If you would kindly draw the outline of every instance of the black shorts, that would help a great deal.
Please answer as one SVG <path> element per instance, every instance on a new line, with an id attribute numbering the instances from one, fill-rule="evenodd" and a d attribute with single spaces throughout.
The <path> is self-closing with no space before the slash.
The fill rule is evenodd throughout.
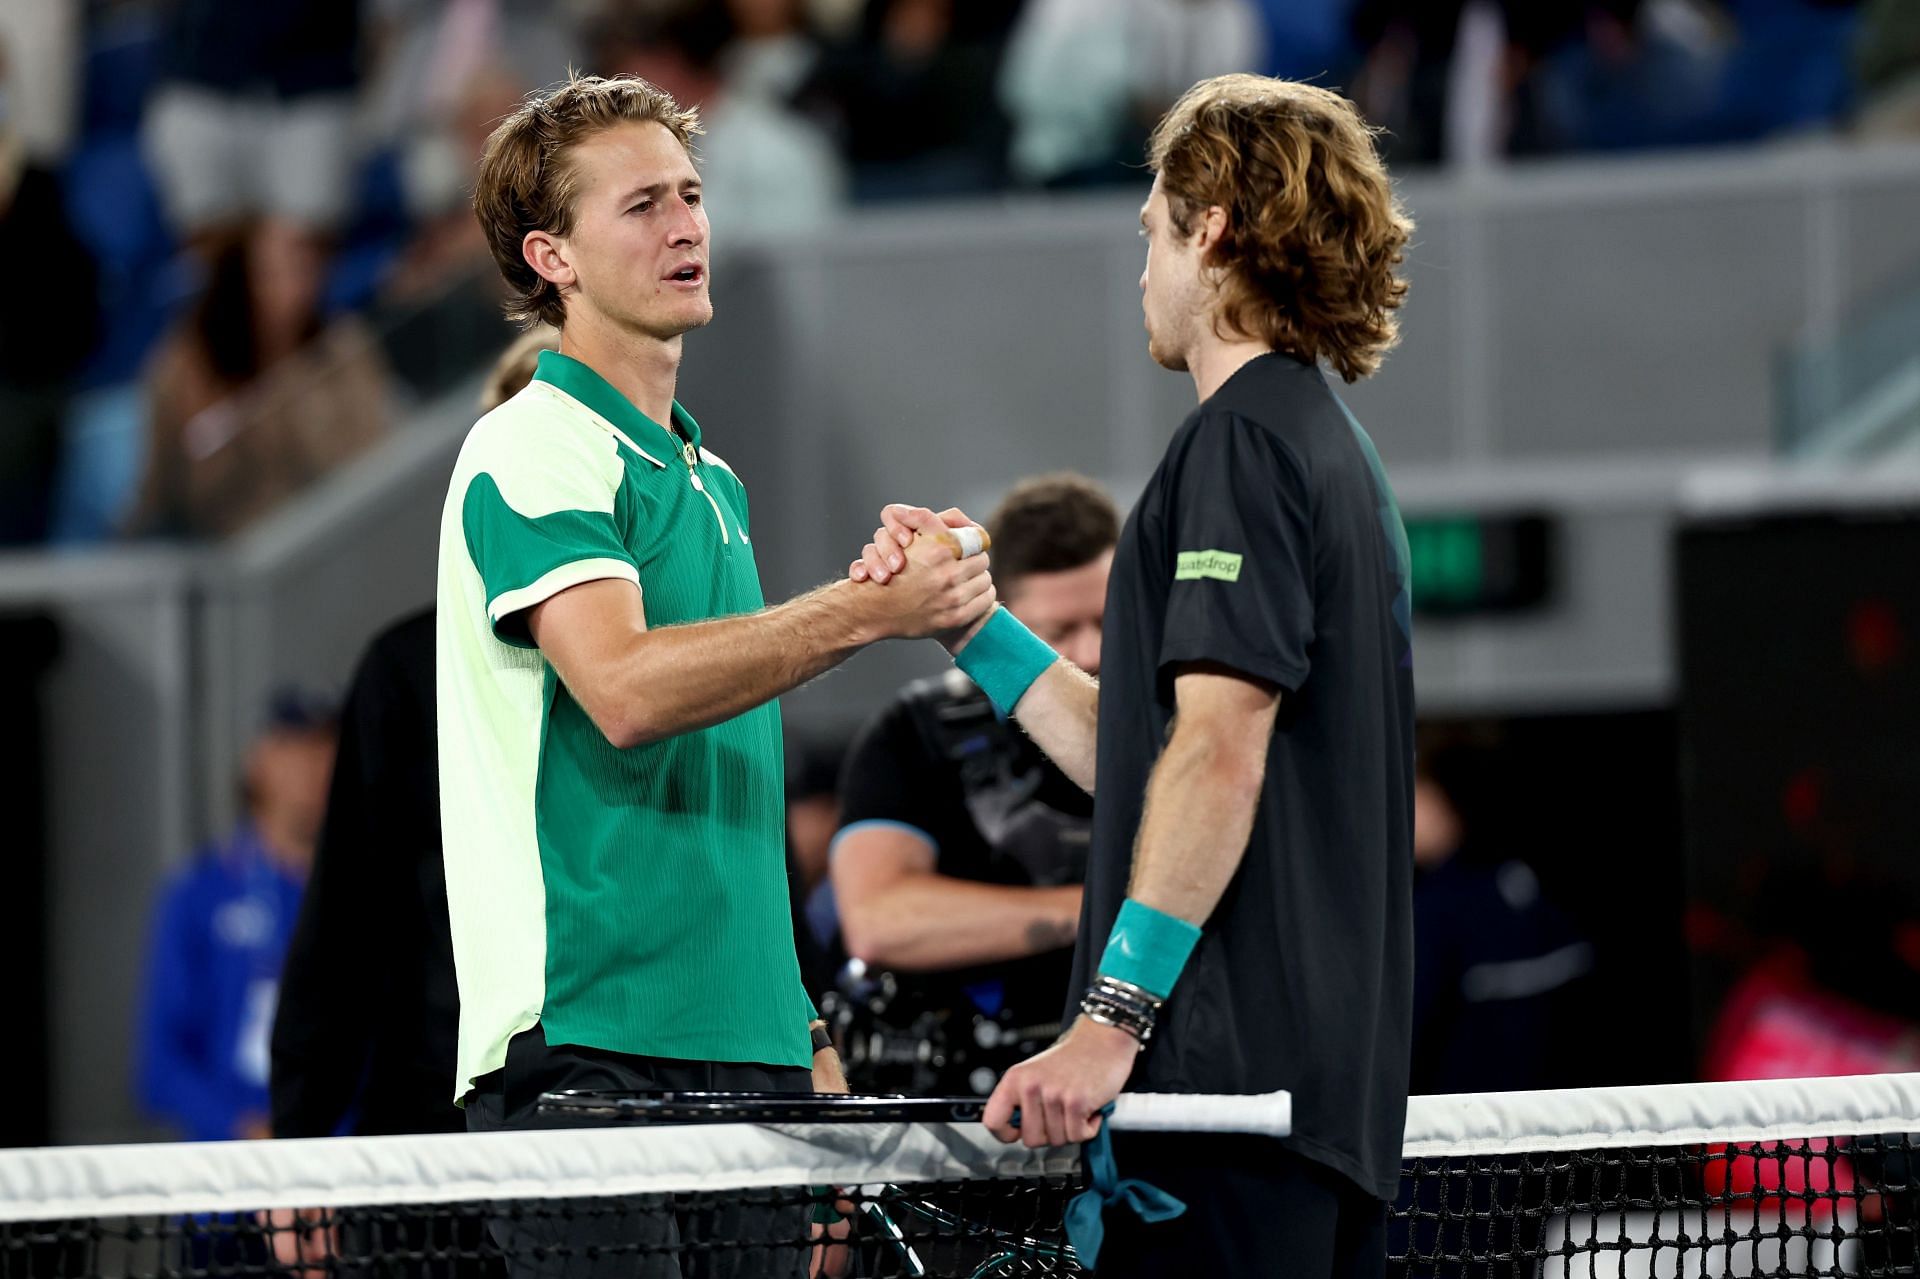
<path id="1" fill-rule="evenodd" d="M 1185 1201 L 1187 1212 L 1171 1220 L 1148 1225 L 1126 1210 L 1109 1211 L 1096 1274 L 1101 1279 L 1179 1276 L 1285 1276 L 1289 1279 L 1381 1279 L 1385 1272 L 1387 1205 L 1331 1169 L 1289 1151 L 1264 1137 L 1115 1133 L 1113 1140 L 1118 1176 L 1144 1180 Z"/>
<path id="2" fill-rule="evenodd" d="M 747 1197 L 739 1201 L 703 1201 L 698 1208 L 670 1205 L 663 1195 L 544 1202 L 537 1209 L 490 1215 L 487 1228 L 505 1255 L 510 1279 L 726 1279 L 736 1276 L 803 1276 L 807 1270 L 810 1209 L 806 1203 L 773 1206 Z M 535 1111 L 541 1093 L 566 1089 L 811 1092 L 811 1072 L 803 1068 L 643 1057 L 569 1045 L 548 1046 L 538 1025 L 510 1041 L 505 1068 L 480 1078 L 466 1100 L 467 1127 L 474 1132 L 581 1126 L 580 1121 L 539 1116 Z M 705 1244 L 726 1245 L 709 1252 Z"/>

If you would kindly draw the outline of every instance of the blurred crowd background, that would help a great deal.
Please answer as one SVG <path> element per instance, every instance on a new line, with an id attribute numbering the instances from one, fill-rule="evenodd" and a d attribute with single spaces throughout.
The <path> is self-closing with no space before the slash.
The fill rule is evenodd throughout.
<path id="1" fill-rule="evenodd" d="M 700 107 L 718 322 L 690 339 L 682 395 L 753 491 L 769 599 L 834 574 L 889 498 L 989 507 L 1021 476 L 1070 466 L 1104 481 L 1125 511 L 1191 389 L 1148 365 L 1140 339 L 1133 230 L 1147 129 L 1195 79 L 1241 69 L 1338 85 L 1367 112 L 1419 223 L 1405 350 L 1352 399 L 1401 487 L 1416 551 L 1426 764 L 1420 810 L 1427 1018 L 1415 1088 L 1437 1091 L 1915 1066 L 1920 1022 L 1920 902 L 1911 793 L 1920 767 L 1920 478 L 1920 7 L 1908 0 L 84 0 L 8 0 L 0 9 L 0 254 L 16 286 L 0 322 L 0 645 L 15 675 L 0 705 L 30 761 L 0 791 L 21 852 L 6 934 L 32 1052 L 10 1054 L 7 1142 L 262 1134 L 278 974 L 322 825 L 342 698 L 368 640 L 431 596 L 432 541 L 448 463 L 510 331 L 467 197 L 478 148 L 500 115 L 571 71 L 640 74 Z M 818 987 L 832 989 L 845 946 L 821 900 L 847 742 L 926 655 L 868 658 L 788 702 L 796 902 L 824 911 Z"/>
<path id="2" fill-rule="evenodd" d="M 1189 83 L 1239 69 L 1343 85 L 1383 128 L 1395 166 L 1493 164 L 1510 157 L 1745 142 L 1799 131 L 1891 135 L 1920 132 L 1920 19 L 1900 0 L 1476 0 L 562 0 L 293 0 L 265 7 L 239 0 L 19 0 L 0 21 L 0 153 L 7 167 L 0 241 L 54 306 L 0 330 L 0 387 L 11 419 L 0 463 L 1 542 L 73 544 L 136 536 L 217 536 L 237 530 L 366 446 L 392 425 L 395 393 L 431 389 L 445 359 L 412 349 L 393 360 L 378 341 L 477 272 L 483 249 L 466 207 L 466 179 L 490 124 L 528 91 L 578 70 L 644 75 L 706 113 L 706 177 L 720 234 L 820 229 L 849 207 L 995 192 L 1137 184 L 1146 129 Z"/>

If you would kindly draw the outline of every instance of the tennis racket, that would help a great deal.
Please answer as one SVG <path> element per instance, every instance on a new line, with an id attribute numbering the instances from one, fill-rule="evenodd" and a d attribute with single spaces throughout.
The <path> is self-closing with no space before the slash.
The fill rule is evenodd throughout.
<path id="1" fill-rule="evenodd" d="M 856 1255 L 862 1259 L 861 1274 L 953 1274 L 983 1279 L 1036 1275 L 1084 1275 L 1071 1247 L 1057 1230 L 994 1221 L 993 1202 L 969 1203 L 965 1192 L 877 1183 L 860 1187 L 856 1199 Z M 985 1103 L 981 1098 L 675 1091 L 630 1092 L 574 1090 L 543 1094 L 537 1105 L 540 1114 L 603 1123 L 693 1124 L 702 1123 L 979 1123 Z M 1117 1100 L 1109 1122 L 1119 1131 L 1220 1132 L 1283 1136 L 1290 1132 L 1290 1093 L 1258 1095 L 1125 1094 Z M 1022 1193 L 1052 1197 L 1040 1213 L 1022 1213 L 1022 1219 L 1054 1220 L 1077 1185 L 1057 1177 Z"/>

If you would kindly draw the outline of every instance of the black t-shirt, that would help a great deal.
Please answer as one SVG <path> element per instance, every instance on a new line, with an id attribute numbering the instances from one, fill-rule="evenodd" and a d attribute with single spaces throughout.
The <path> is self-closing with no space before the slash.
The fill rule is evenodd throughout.
<path id="1" fill-rule="evenodd" d="M 867 725 L 848 754 L 842 782 L 842 830 L 865 821 L 895 822 L 915 828 L 934 845 L 936 873 L 969 881 L 1018 886 L 1051 886 L 1082 882 L 1094 801 L 1044 757 L 1024 734 L 998 720 L 985 696 L 958 671 L 910 686 Z M 936 974 L 916 974 L 913 980 L 927 993 L 972 1001 L 981 1013 L 1050 1023 L 1058 1014 L 1067 991 L 1073 952 L 1064 946 L 1055 952 Z"/>
<path id="2" fill-rule="evenodd" d="M 1113 561 L 1103 635 L 1095 826 L 1072 990 L 1089 982 L 1125 895 L 1146 785 L 1174 717 L 1174 676 L 1181 663 L 1215 662 L 1285 689 L 1246 857 L 1209 921 L 1131 1081 L 1134 1088 L 1158 1091 L 1249 1093 L 1292 1091 L 1294 1132 L 1287 1144 L 1389 1200 L 1397 1186 L 1410 1069 L 1413 699 L 1408 550 L 1396 505 L 1371 444 L 1315 367 L 1272 353 L 1249 362 L 1185 420 L 1126 523 Z"/>

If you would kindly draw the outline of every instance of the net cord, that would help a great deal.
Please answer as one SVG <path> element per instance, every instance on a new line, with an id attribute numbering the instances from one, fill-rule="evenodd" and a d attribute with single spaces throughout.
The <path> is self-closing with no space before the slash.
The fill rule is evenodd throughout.
<path id="1" fill-rule="evenodd" d="M 638 1126 L 492 1134 L 79 1147 L 0 1152 L 0 1221 L 109 1216 L 251 1211 L 336 1205 L 374 1206 L 501 1199 L 530 1199 L 883 1181 L 916 1182 L 1071 1173 L 1078 1167 L 1078 1149 L 1037 1151 L 1000 1143 L 977 1124 L 879 1124 Z M 1116 1127 L 1160 1131 L 1233 1131 L 1284 1135 L 1291 1110 L 1287 1093 L 1260 1096 L 1129 1095 L 1115 1110 Z"/>
<path id="2" fill-rule="evenodd" d="M 0 1152 L 0 1221 L 254 1211 L 272 1209 L 524 1200 L 889 1181 L 906 1182 L 1068 1174 L 1077 1166 L 1077 1151 L 1004 1146 L 977 1124 L 897 1124 L 636 1126 L 494 1133 L 51 1148 Z"/>
<path id="3" fill-rule="evenodd" d="M 634 1126 L 510 1133 L 81 1147 L 0 1151 L 0 1222 L 344 1206 L 371 1206 L 559 1198 L 827 1184 L 903 1183 L 1064 1174 L 1076 1170 L 1078 1151 L 1003 1145 L 977 1124 L 883 1124 Z M 1920 1132 L 1919 1073 L 1823 1079 L 1422 1097 L 1409 1103 L 1405 1157 L 1423 1158 Z M 1185 1098 L 1149 1102 L 1168 1128 Z M 1210 1100 L 1198 1110 L 1246 1109 L 1248 1097 Z"/>
<path id="4" fill-rule="evenodd" d="M 1920 1132 L 1920 1072 L 1841 1077 L 1430 1096 L 1410 1098 L 1403 1155 L 1407 1160 L 1740 1142 L 1756 1142 Z"/>

